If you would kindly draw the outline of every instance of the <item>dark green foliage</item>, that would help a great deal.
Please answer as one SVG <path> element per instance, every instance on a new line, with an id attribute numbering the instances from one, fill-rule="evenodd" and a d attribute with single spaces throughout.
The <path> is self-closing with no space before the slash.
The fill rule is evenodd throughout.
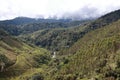
<path id="1" fill-rule="evenodd" d="M 47 23 L 60 22 L 70 22 L 72 20 L 68 19 L 62 19 L 58 20 L 54 19 L 43 19 L 37 18 L 39 19 L 25 17 L 17 17 L 14 19 L 10 20 L 0 21 L 0 24 L 11 25 L 20 25 L 32 23 Z"/>
<path id="2" fill-rule="evenodd" d="M 50 29 L 40 30 L 33 33 L 32 34 L 20 35 L 20 38 L 25 41 L 31 43 L 35 44 L 35 45 L 44 47 L 52 51 L 58 51 L 62 49 L 68 48 L 75 42 L 82 37 L 82 36 L 86 33 L 82 32 L 82 29 L 83 31 L 86 25 L 83 26 L 82 24 L 80 27 L 68 28 L 56 28 Z"/>
<path id="3" fill-rule="evenodd" d="M 2 21 L 0 21 L 0 28 L 5 30 L 9 33 L 13 35 L 17 35 L 30 33 L 40 30 L 44 29 L 59 28 L 64 28 L 76 26 L 80 25 L 80 24 L 85 22 L 90 20 L 87 20 L 83 21 L 85 20 L 81 21 L 75 21 L 64 19 L 66 20 L 62 19 L 64 20 L 60 19 L 61 20 L 52 19 L 40 19 L 36 20 L 36 19 L 20 17 L 21 18 L 16 18 L 12 20 Z"/>
<path id="4" fill-rule="evenodd" d="M 44 80 L 44 76 L 43 78 L 42 74 L 36 74 L 34 75 L 33 75 L 31 79 L 28 80 Z"/>
<path id="5" fill-rule="evenodd" d="M 9 64 L 10 60 L 4 55 L 0 53 L 0 62 L 4 62 L 7 66 Z"/>
<path id="6" fill-rule="evenodd" d="M 38 64 L 42 65 L 43 64 L 48 64 L 51 59 L 50 55 L 46 53 L 44 54 L 34 56 L 34 61 L 35 59 L 37 63 L 38 61 Z"/>

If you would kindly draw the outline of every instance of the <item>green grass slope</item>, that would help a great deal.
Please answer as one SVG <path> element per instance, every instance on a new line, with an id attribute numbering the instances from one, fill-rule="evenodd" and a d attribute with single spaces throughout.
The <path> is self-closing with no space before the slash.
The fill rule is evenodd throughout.
<path id="1" fill-rule="evenodd" d="M 31 46 L 24 43 L 13 37 L 9 35 L 5 32 L 2 30 L 0 30 L 0 80 L 10 80 L 10 79 L 12 80 L 18 76 L 19 76 L 24 73 L 26 72 L 26 73 L 30 70 L 32 70 L 31 73 L 36 73 L 36 70 L 37 68 L 39 73 L 39 67 L 41 72 L 42 70 L 42 65 L 47 65 L 49 60 L 50 60 L 50 55 L 48 51 L 44 49 L 40 48 L 37 47 L 33 45 L 33 47 L 31 44 Z M 4 68 L 2 70 L 2 64 L 4 64 Z M 19 80 L 21 80 L 20 78 Z"/>
<path id="2" fill-rule="evenodd" d="M 106 26 L 103 28 L 98 29 L 94 31 L 92 31 L 88 33 L 81 39 L 72 46 L 66 53 L 66 54 L 70 54 L 75 53 L 69 59 L 69 63 L 61 67 L 57 72 L 57 73 L 51 75 L 55 75 L 52 80 L 119 80 L 120 68 L 120 19 L 119 21 L 109 24 L 111 25 Z"/>

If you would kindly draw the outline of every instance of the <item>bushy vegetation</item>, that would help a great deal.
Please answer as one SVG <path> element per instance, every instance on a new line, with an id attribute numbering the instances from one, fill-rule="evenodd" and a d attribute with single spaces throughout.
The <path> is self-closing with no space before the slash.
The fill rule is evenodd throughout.
<path id="1" fill-rule="evenodd" d="M 24 34 L 20 35 L 20 37 L 23 41 L 23 39 L 27 42 L 33 43 L 34 44 L 38 46 L 41 46 L 48 49 L 52 51 L 55 50 L 57 51 L 62 49 L 71 47 L 77 40 L 81 38 L 87 33 L 91 31 L 105 26 L 110 24 L 111 23 L 116 21 L 120 18 L 119 14 L 120 10 L 116 10 L 118 11 L 111 12 L 110 14 L 107 14 L 95 20 L 91 21 L 92 22 L 85 20 L 87 21 L 82 21 L 85 22 L 78 26 L 78 24 L 80 24 L 80 22 L 79 21 L 75 21 L 67 23 L 51 23 L 53 24 L 49 23 L 49 25 L 47 22 L 47 25 L 43 24 L 42 25 L 44 26 L 44 30 L 42 27 L 39 26 L 42 24 L 30 24 L 26 26 L 24 26 L 22 31 L 28 31 L 28 32 L 32 30 L 33 30 L 32 33 L 30 34 Z M 76 24 L 77 26 L 77 27 L 68 28 L 71 26 L 75 26 Z M 40 28 L 40 29 L 39 31 L 38 29 Z M 29 29 L 28 27 L 29 25 Z M 35 28 L 33 28 L 34 26 Z M 36 29 L 35 31 L 34 29 L 35 29 Z M 36 31 L 36 30 L 38 30 L 38 31 Z"/>
<path id="2" fill-rule="evenodd" d="M 22 34 L 18 37 L 23 38 L 23 42 L 17 38 L 11 36 L 6 32 L 5 31 L 0 29 L 0 68 L 2 69 L 0 73 L 0 80 L 119 80 L 120 78 L 120 18 L 119 14 L 120 10 L 113 12 L 102 17 L 90 23 L 86 23 L 82 24 L 79 28 L 78 26 L 70 28 L 66 28 L 66 23 L 65 21 L 64 25 L 57 23 L 59 22 L 53 23 L 43 23 L 45 24 L 37 23 L 33 23 L 22 25 L 17 26 L 17 28 L 20 28 L 24 30 L 16 35 Z M 36 45 L 44 47 L 50 50 L 56 52 L 51 52 L 51 53 L 45 49 L 36 46 L 31 43 L 37 44 Z M 14 31 L 13 32 L 13 34 L 17 34 Z M 25 43 L 24 42 L 30 43 L 29 44 L 29 45 Z M 5 66 L 2 68 L 1 64 Z M 41 25 L 46 27 L 40 27 Z M 67 25 L 69 27 L 68 22 Z M 4 29 L 3 27 L 0 28 Z M 72 25 L 71 22 L 70 25 Z M 26 27 L 29 26 L 29 28 Z M 33 27 L 36 26 L 35 28 Z M 57 28 L 55 27 L 58 26 Z"/>
<path id="3" fill-rule="evenodd" d="M 40 67 L 42 71 L 42 65 L 47 65 L 48 63 L 51 59 L 51 57 L 49 51 L 45 50 L 46 49 L 39 48 L 33 45 L 28 45 L 13 37 L 12 37 L 8 34 L 2 30 L 0 30 L 0 38 L 1 36 L 0 45 L 0 80 L 2 79 L 3 80 L 8 80 L 6 79 L 10 80 L 10 78 L 11 76 L 13 80 L 16 76 L 18 76 L 22 74 L 28 70 L 33 70 L 33 73 L 35 68 L 35 72 L 37 68 L 39 69 Z M 2 68 L 3 67 L 5 68 Z"/>
<path id="4" fill-rule="evenodd" d="M 45 29 L 60 28 L 65 28 L 77 26 L 85 22 L 90 21 L 88 20 L 79 21 L 75 21 L 64 19 L 57 20 L 55 19 L 37 19 L 39 20 L 28 18 L 16 18 L 16 19 L 5 21 L 0 21 L 0 29 L 4 29 L 6 31 L 10 34 L 14 35 L 15 36 L 19 36 L 17 35 L 23 34 L 32 33 L 36 31 Z"/>
<path id="5" fill-rule="evenodd" d="M 72 47 L 70 46 L 85 34 L 84 32 L 80 32 L 86 27 L 84 24 L 84 26 L 72 28 L 58 28 L 50 29 L 40 30 L 35 32 L 31 34 L 20 35 L 19 38 L 26 42 L 32 43 L 38 46 L 40 46 L 48 49 L 52 51 L 58 51 L 62 49 Z"/>
<path id="6" fill-rule="evenodd" d="M 88 80 L 94 78 L 92 79 L 103 80 L 110 80 L 110 79 L 114 80 L 119 79 L 119 62 L 120 52 L 119 54 L 120 48 L 120 36 L 119 31 L 120 33 L 120 26 L 119 28 L 120 22 L 120 21 L 118 21 L 105 27 L 91 32 L 87 34 L 81 39 L 76 43 L 74 44 L 72 48 L 69 49 L 69 53 L 67 54 L 73 54 L 74 51 L 74 55 L 71 56 L 71 58 L 69 58 L 69 63 L 65 65 L 59 70 L 57 71 L 58 73 L 53 75 L 56 75 L 53 80 L 59 80 L 59 77 L 62 80 L 78 80 L 76 79 L 80 80 L 85 78 L 85 80 L 87 79 Z M 77 50 L 76 48 L 77 46 Z M 70 76 L 70 79 L 69 78 Z M 73 78 L 75 79 L 72 79 Z"/>

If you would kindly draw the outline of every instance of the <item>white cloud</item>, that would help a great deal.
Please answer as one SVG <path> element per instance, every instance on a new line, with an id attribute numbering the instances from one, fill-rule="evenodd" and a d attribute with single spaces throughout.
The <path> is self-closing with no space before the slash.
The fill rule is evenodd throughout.
<path id="1" fill-rule="evenodd" d="M 120 0 L 0 0 L 0 20 L 9 19 L 19 16 L 33 17 L 37 17 L 42 15 L 43 16 L 46 18 L 51 17 L 49 16 L 54 17 L 62 18 L 61 17 L 67 18 L 68 17 L 72 17 L 76 18 L 77 16 L 81 18 L 94 16 L 94 17 L 102 15 L 106 13 L 120 8 Z"/>

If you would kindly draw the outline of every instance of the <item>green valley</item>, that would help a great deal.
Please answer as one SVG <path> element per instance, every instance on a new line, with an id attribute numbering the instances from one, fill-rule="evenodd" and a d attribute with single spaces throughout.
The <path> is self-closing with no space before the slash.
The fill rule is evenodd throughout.
<path id="1" fill-rule="evenodd" d="M 0 22 L 0 80 L 120 80 L 120 10 L 116 10 L 103 16 L 96 19 L 90 19 L 81 21 L 63 20 L 58 20 L 48 19 L 38 20 L 26 18 L 23 19 L 21 18 L 17 20 L 16 19 L 12 20 L 4 21 Z"/>

